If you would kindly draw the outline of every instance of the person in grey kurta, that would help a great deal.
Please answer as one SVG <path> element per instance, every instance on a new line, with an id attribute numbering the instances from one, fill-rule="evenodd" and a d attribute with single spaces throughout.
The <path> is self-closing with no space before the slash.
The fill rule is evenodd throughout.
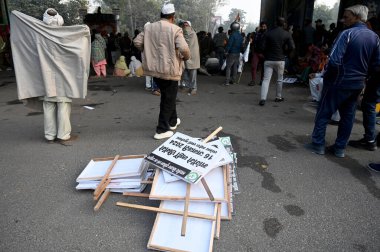
<path id="1" fill-rule="evenodd" d="M 77 137 L 71 135 L 71 124 L 70 119 L 72 98 L 61 96 L 56 96 L 52 97 L 44 96 L 43 99 L 44 123 L 44 132 L 46 140 L 51 144 L 54 140 L 63 141 L 73 140 Z M 55 9 L 49 8 L 45 12 L 43 16 L 43 22 L 48 25 L 55 26 L 62 26 L 64 22 L 62 17 L 58 13 Z"/>
<path id="2" fill-rule="evenodd" d="M 188 90 L 188 95 L 195 95 L 197 91 L 197 71 L 200 67 L 200 56 L 198 40 L 197 36 L 194 30 L 191 26 L 191 21 L 184 21 L 182 26 L 185 39 L 189 47 L 190 51 L 190 58 L 185 63 L 185 69 L 182 76 L 182 83 Z"/>

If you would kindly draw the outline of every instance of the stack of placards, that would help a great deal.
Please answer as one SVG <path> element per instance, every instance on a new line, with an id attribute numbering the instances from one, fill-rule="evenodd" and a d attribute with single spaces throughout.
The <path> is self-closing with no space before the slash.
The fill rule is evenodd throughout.
<path id="1" fill-rule="evenodd" d="M 148 171 L 149 164 L 145 160 L 146 155 L 136 155 L 134 156 L 122 156 L 118 158 L 108 176 L 110 180 L 106 188 L 113 192 L 123 193 L 124 192 L 140 192 L 144 190 L 146 184 L 142 182 L 152 175 L 152 171 Z M 77 178 L 78 185 L 76 187 L 77 190 L 89 189 L 94 190 L 98 187 L 99 184 L 106 174 L 113 161 L 114 157 L 108 158 L 95 158 L 90 161 L 85 168 Z"/>
<path id="2" fill-rule="evenodd" d="M 230 181 L 231 172 L 234 162 L 232 154 L 227 151 L 220 139 L 207 143 L 178 132 L 147 156 L 146 160 L 157 167 L 149 197 L 152 200 L 162 200 L 158 212 L 148 244 L 149 249 L 164 251 L 212 251 L 214 237 L 219 240 L 220 232 L 220 220 L 232 220 L 232 205 L 231 201 L 232 189 Z M 210 201 L 210 193 L 213 195 Z M 206 186 L 209 192 L 206 191 Z"/>

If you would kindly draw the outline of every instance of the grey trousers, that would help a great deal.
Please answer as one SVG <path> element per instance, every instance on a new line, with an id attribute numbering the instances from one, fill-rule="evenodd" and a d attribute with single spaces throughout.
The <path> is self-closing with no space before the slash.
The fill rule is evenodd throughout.
<path id="1" fill-rule="evenodd" d="M 284 73 L 285 61 L 265 61 L 264 64 L 264 75 L 261 90 L 261 100 L 266 100 L 270 82 L 273 72 L 273 71 L 277 72 L 277 83 L 276 94 L 276 98 L 282 98 L 283 75 Z"/>
<path id="2" fill-rule="evenodd" d="M 225 84 L 228 84 L 230 80 L 231 72 L 231 67 L 232 69 L 232 76 L 231 81 L 234 82 L 236 81 L 238 67 L 239 65 L 240 54 L 230 54 L 232 53 L 228 54 L 226 61 L 226 77 Z"/>
<path id="3" fill-rule="evenodd" d="M 190 89 L 195 90 L 197 90 L 197 69 L 184 69 L 182 76 L 182 84 Z"/>
<path id="4" fill-rule="evenodd" d="M 56 138 L 63 140 L 66 140 L 70 138 L 71 130 L 70 116 L 71 110 L 71 102 L 59 102 L 43 101 L 44 119 L 44 126 L 45 138 L 48 140 L 53 140 Z"/>

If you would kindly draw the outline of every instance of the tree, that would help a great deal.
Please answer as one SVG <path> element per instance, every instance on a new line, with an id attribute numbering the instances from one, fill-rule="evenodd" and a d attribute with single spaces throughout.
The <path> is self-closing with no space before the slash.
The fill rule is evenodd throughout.
<path id="1" fill-rule="evenodd" d="M 245 18 L 246 12 L 243 10 L 234 8 L 230 10 L 229 19 L 226 21 L 225 21 L 223 26 L 225 30 L 231 29 L 230 28 L 231 23 L 233 23 L 238 15 L 240 16 L 240 24 L 243 28 L 246 23 Z"/>
<path id="2" fill-rule="evenodd" d="M 112 8 L 116 7 L 120 8 L 120 22 L 122 26 L 128 27 L 127 30 L 132 31 L 135 29 L 142 29 L 146 22 L 154 22 L 159 20 L 161 8 L 164 0 L 143 0 L 145 1 L 137 0 L 96 0 L 98 4 L 101 4 L 105 11 L 111 11 Z M 225 0 L 172 0 L 171 2 L 175 5 L 176 11 L 176 19 L 188 20 L 191 21 L 192 25 L 195 30 L 210 30 L 210 23 L 216 11 L 217 6 L 221 6 L 225 4 Z"/>
<path id="3" fill-rule="evenodd" d="M 79 10 L 82 8 L 87 8 L 87 0 L 70 0 L 63 2 L 59 0 L 13 0 L 9 2 L 9 7 L 8 5 L 10 11 L 17 10 L 26 14 L 41 20 L 43 15 L 47 8 L 51 7 L 57 10 L 59 14 L 63 17 L 66 25 L 69 25 L 82 23 L 82 20 L 80 19 Z"/>
<path id="4" fill-rule="evenodd" d="M 314 20 L 321 19 L 325 24 L 331 20 L 332 19 L 331 10 L 327 5 L 322 4 L 320 5 L 316 5 L 314 9 L 313 16 Z"/>

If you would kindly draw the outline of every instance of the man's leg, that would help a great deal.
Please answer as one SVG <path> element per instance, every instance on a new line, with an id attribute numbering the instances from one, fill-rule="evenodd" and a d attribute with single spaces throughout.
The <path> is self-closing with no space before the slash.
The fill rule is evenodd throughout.
<path id="1" fill-rule="evenodd" d="M 325 136 L 327 125 L 333 113 L 337 110 L 338 106 L 337 94 L 337 90 L 333 88 L 324 86 L 323 88 L 321 97 L 315 118 L 315 123 L 312 135 L 312 143 L 318 146 L 325 146 Z"/>
<path id="2" fill-rule="evenodd" d="M 57 104 L 58 110 L 57 114 L 58 126 L 58 131 L 57 138 L 64 140 L 70 139 L 71 129 L 70 117 L 71 111 L 71 102 L 58 102 Z"/>
<path id="3" fill-rule="evenodd" d="M 261 100 L 265 100 L 264 101 L 267 99 L 267 95 L 271 78 L 271 77 L 273 73 L 273 69 L 272 62 L 270 61 L 265 61 L 264 64 L 264 73 L 263 82 L 261 88 Z"/>
<path id="4" fill-rule="evenodd" d="M 50 141 L 54 140 L 57 136 L 57 120 L 56 107 L 56 103 L 54 102 L 43 101 L 44 121 L 44 130 L 45 138 Z"/>
<path id="5" fill-rule="evenodd" d="M 238 54 L 233 54 L 233 63 L 234 61 L 232 68 L 232 82 L 235 83 L 236 83 L 237 78 L 237 74 L 240 61 L 239 63 L 239 61 L 240 55 Z"/>
<path id="6" fill-rule="evenodd" d="M 335 148 L 340 149 L 345 149 L 352 130 L 355 118 L 355 114 L 357 105 L 357 100 L 362 90 L 339 90 L 340 95 L 340 99 L 344 99 L 339 106 L 340 120 L 338 128 L 337 137 L 335 143 Z"/>
<path id="7" fill-rule="evenodd" d="M 233 55 L 232 54 L 228 54 L 226 61 L 226 74 L 225 85 L 229 85 L 230 78 L 231 74 L 231 67 L 232 67 L 234 63 L 233 59 Z"/>
<path id="8" fill-rule="evenodd" d="M 282 93 L 283 81 L 283 77 L 285 66 L 285 61 L 280 61 L 276 62 L 276 64 L 277 80 L 276 97 L 277 100 L 282 98 Z"/>
<path id="9" fill-rule="evenodd" d="M 178 88 L 178 81 L 165 80 L 157 78 L 154 78 L 154 80 L 157 84 L 160 89 L 161 93 L 160 111 L 159 116 L 158 125 L 156 129 L 156 133 L 162 133 L 166 132 L 170 130 L 170 126 L 175 126 L 177 122 L 176 103 L 176 99 Z"/>
<path id="10" fill-rule="evenodd" d="M 188 70 L 189 80 L 189 88 L 190 90 L 188 91 L 197 90 L 197 69 L 190 69 Z"/>
<path id="11" fill-rule="evenodd" d="M 258 55 L 257 53 L 253 53 L 252 60 L 252 64 L 251 73 L 253 84 L 256 80 L 257 72 L 257 68 L 260 60 Z"/>
<path id="12" fill-rule="evenodd" d="M 368 141 L 369 142 L 375 141 L 376 137 L 375 124 L 376 126 L 376 105 L 378 97 L 380 92 L 380 88 L 372 88 L 371 86 L 367 86 L 366 90 L 365 90 L 361 105 L 361 107 L 363 114 L 363 125 L 365 132 L 364 136 L 364 140 Z"/>

